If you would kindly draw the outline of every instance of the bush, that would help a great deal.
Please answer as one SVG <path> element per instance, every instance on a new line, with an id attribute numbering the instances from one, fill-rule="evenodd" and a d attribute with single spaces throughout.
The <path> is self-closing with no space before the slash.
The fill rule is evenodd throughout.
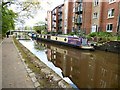
<path id="1" fill-rule="evenodd" d="M 119 37 L 118 35 L 117 40 L 120 40 L 120 36 Z"/>
<path id="2" fill-rule="evenodd" d="M 88 34 L 88 37 L 95 37 L 97 34 L 97 32 L 93 32 L 93 33 Z"/>
<path id="3" fill-rule="evenodd" d="M 91 37 L 97 37 L 95 36 L 100 37 L 109 37 L 113 35 L 109 32 L 94 32 L 87 35 Z"/>
<path id="4" fill-rule="evenodd" d="M 70 32 L 69 35 L 73 35 L 71 36 L 75 35 L 75 32 Z"/>

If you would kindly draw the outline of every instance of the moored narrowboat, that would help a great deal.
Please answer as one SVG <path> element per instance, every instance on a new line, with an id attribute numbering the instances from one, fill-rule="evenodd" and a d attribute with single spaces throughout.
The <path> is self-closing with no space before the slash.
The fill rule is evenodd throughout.
<path id="1" fill-rule="evenodd" d="M 85 50 L 94 50 L 94 46 L 91 46 L 88 42 L 87 38 L 81 37 L 65 36 L 61 35 L 54 36 L 50 35 L 44 35 L 40 34 L 42 35 L 35 35 L 37 36 L 37 40 L 42 40 L 52 42 L 56 42 L 54 43 L 61 44 L 71 46 L 79 48 Z"/>

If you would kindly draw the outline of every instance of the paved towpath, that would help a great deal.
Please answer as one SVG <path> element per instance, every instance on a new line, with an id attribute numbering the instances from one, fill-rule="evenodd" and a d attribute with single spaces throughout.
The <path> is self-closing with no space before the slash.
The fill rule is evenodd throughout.
<path id="1" fill-rule="evenodd" d="M 34 87 L 33 83 L 28 75 L 28 73 L 26 71 L 24 66 L 18 53 L 16 48 L 15 47 L 14 42 L 13 44 L 12 38 L 6 38 L 3 40 L 2 47 L 2 54 L 0 58 L 2 58 L 2 88 L 34 88 Z M 0 46 L 1 48 L 1 44 Z"/>

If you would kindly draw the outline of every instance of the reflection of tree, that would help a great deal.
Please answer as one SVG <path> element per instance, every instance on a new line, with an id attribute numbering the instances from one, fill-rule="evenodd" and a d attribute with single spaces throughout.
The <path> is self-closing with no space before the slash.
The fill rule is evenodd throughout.
<path id="1" fill-rule="evenodd" d="M 40 43 L 35 41 L 34 44 L 34 48 L 37 50 L 45 50 L 45 46 L 44 48 Z"/>

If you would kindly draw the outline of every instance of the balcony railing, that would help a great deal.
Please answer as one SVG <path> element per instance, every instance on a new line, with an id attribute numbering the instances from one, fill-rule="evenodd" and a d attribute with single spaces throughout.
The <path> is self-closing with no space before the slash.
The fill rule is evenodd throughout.
<path id="1" fill-rule="evenodd" d="M 56 17 L 53 17 L 52 21 L 53 20 L 55 23 L 56 21 Z"/>
<path id="2" fill-rule="evenodd" d="M 62 20 L 62 16 L 58 16 L 60 17 L 57 19 Z"/>
<path id="3" fill-rule="evenodd" d="M 82 3 L 84 1 L 82 0 L 76 0 L 76 3 Z"/>
<path id="4" fill-rule="evenodd" d="M 59 10 L 58 8 L 58 13 L 62 13 L 62 8 L 60 8 Z"/>
<path id="5" fill-rule="evenodd" d="M 82 14 L 82 10 L 83 12 L 82 7 L 83 6 L 79 6 L 75 8 L 75 13 L 78 14 Z"/>
<path id="6" fill-rule="evenodd" d="M 52 15 L 56 15 L 56 11 L 52 11 Z"/>
<path id="7" fill-rule="evenodd" d="M 62 27 L 62 24 L 59 24 L 59 27 Z"/>
<path id="8" fill-rule="evenodd" d="M 82 18 L 81 17 L 77 17 L 79 18 L 75 19 L 75 24 L 81 25 L 82 23 Z"/>

